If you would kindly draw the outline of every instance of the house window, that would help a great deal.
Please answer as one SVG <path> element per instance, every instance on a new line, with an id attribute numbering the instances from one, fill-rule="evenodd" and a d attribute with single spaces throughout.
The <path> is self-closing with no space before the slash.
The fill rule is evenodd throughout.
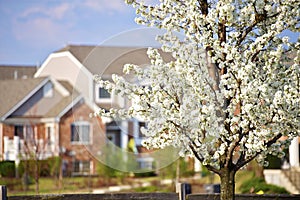
<path id="1" fill-rule="evenodd" d="M 117 146 L 120 146 L 121 144 L 121 139 L 120 134 L 121 136 L 121 131 L 119 127 L 115 121 L 112 122 L 106 125 L 106 134 L 107 140 L 111 142 Z"/>
<path id="2" fill-rule="evenodd" d="M 139 122 L 139 133 L 138 137 L 140 138 L 145 137 L 142 133 L 141 129 L 142 127 L 147 128 L 147 126 L 145 122 Z"/>
<path id="3" fill-rule="evenodd" d="M 21 125 L 16 125 L 14 128 L 14 135 L 19 137 L 20 139 L 24 139 L 24 127 Z"/>
<path id="4" fill-rule="evenodd" d="M 36 140 L 35 135 L 35 127 L 31 125 L 26 125 L 25 128 L 25 140 L 30 141 L 34 141 L 35 138 Z"/>
<path id="5" fill-rule="evenodd" d="M 112 96 L 110 94 L 106 89 L 99 87 L 99 99 L 108 99 Z"/>
<path id="6" fill-rule="evenodd" d="M 90 124 L 87 122 L 75 122 L 71 124 L 71 141 L 72 143 L 76 143 L 83 144 L 90 143 L 90 137 L 91 133 L 89 132 L 91 131 Z"/>
<path id="7" fill-rule="evenodd" d="M 48 82 L 45 86 L 44 84 L 43 91 L 44 97 L 49 98 L 53 97 L 53 86 L 51 82 Z"/>
<path id="8" fill-rule="evenodd" d="M 154 168 L 153 164 L 154 160 L 152 157 L 146 157 L 144 158 L 138 158 L 137 161 L 140 169 L 144 169 L 153 170 L 153 166 Z"/>
<path id="9" fill-rule="evenodd" d="M 76 174 L 86 174 L 90 173 L 90 161 L 83 161 L 75 160 L 73 163 L 73 173 Z"/>
<path id="10" fill-rule="evenodd" d="M 109 141 L 116 145 L 116 146 L 120 146 L 121 144 L 120 138 L 120 134 L 121 130 L 107 130 L 106 135 L 106 136 L 108 140 Z"/>
<path id="11" fill-rule="evenodd" d="M 111 95 L 106 89 L 101 87 L 98 84 L 95 88 L 95 98 L 97 103 L 107 103 L 111 102 Z"/>
<path id="12" fill-rule="evenodd" d="M 14 128 L 14 135 L 19 137 L 21 139 L 25 139 L 27 141 L 32 141 L 37 138 L 35 138 L 36 134 L 35 133 L 36 129 L 35 131 L 35 126 L 31 125 L 16 125 Z"/>

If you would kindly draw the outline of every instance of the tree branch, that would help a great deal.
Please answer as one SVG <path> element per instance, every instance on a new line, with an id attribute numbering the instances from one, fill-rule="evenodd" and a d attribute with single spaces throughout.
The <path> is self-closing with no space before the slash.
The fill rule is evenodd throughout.
<path id="1" fill-rule="evenodd" d="M 247 159 L 246 159 L 243 157 L 241 157 L 235 167 L 235 170 L 237 170 L 244 166 L 244 165 L 248 163 L 258 156 L 262 151 L 263 150 L 261 150 L 257 152 L 253 155 Z M 282 134 L 280 133 L 278 134 L 270 140 L 269 141 L 265 143 L 266 147 L 268 148 L 273 144 L 281 137 L 282 137 Z"/>
<path id="2" fill-rule="evenodd" d="M 254 4 L 253 2 L 253 6 L 255 11 L 255 19 L 253 23 L 249 26 L 242 32 L 240 34 L 238 37 L 239 38 L 237 42 L 237 45 L 239 45 L 243 42 L 246 37 L 253 29 L 258 23 L 265 21 L 268 19 L 278 16 L 281 13 L 279 12 L 273 15 L 269 16 L 267 16 L 267 13 L 264 9 L 264 13 L 258 13 Z"/>
<path id="3" fill-rule="evenodd" d="M 207 16 L 209 11 L 208 10 L 208 4 L 207 0 L 198 0 L 198 2 L 200 6 L 201 13 L 205 16 Z"/>

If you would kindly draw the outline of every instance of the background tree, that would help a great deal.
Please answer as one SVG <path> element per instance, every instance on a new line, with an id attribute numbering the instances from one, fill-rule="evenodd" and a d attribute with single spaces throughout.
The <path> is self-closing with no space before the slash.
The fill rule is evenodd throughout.
<path id="1" fill-rule="evenodd" d="M 29 174 L 30 170 L 33 174 L 34 179 L 35 183 L 35 190 L 38 195 L 39 191 L 39 187 L 40 169 L 40 161 L 44 159 L 45 159 L 45 155 L 47 152 L 47 147 L 48 141 L 43 132 L 39 126 L 30 122 L 30 124 L 25 127 L 26 131 L 26 135 L 24 137 L 23 143 L 21 151 L 21 159 L 24 160 L 25 164 L 24 169 L 24 179 L 26 191 L 28 188 Z"/>
<path id="2" fill-rule="evenodd" d="M 171 53 L 175 60 L 166 63 L 156 49 L 149 49 L 148 54 L 152 65 L 144 68 L 129 64 L 124 66 L 124 73 L 134 73 L 138 79 L 148 84 L 143 86 L 133 82 L 126 81 L 122 76 L 113 75 L 113 82 L 102 81 L 100 76 L 95 77 L 96 81 L 108 90 L 126 96 L 132 101 L 132 105 L 126 110 L 111 109 L 108 114 L 100 110 L 98 114 L 116 117 L 137 117 L 148 122 L 147 129 L 142 130 L 148 139 L 144 141 L 144 145 L 150 148 L 163 148 L 167 146 L 174 146 L 181 149 L 181 155 L 192 155 L 202 162 L 209 170 L 218 174 L 221 179 L 221 200 L 234 199 L 235 175 L 237 171 L 255 158 L 262 163 L 269 152 L 283 157 L 282 149 L 287 146 L 292 138 L 299 135 L 300 126 L 299 103 L 300 78 L 299 65 L 300 58 L 299 41 L 291 40 L 285 35 L 290 31 L 299 32 L 300 10 L 300 1 L 296 0 L 285 1 L 281 0 L 191 0 L 187 1 L 175 0 L 163 0 L 152 6 L 134 0 L 125 1 L 134 7 L 139 16 L 135 21 L 140 24 L 157 27 L 166 30 L 165 34 L 156 38 L 161 42 L 163 51 Z M 183 40 L 177 36 L 176 32 L 185 34 Z M 284 136 L 286 140 L 278 140 Z"/>

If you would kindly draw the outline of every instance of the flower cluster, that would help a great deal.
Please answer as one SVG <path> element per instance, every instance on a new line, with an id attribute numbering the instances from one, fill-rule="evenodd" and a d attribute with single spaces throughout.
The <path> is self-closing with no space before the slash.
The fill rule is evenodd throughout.
<path id="1" fill-rule="evenodd" d="M 156 49 L 149 48 L 148 55 L 152 64 L 146 68 L 128 64 L 123 68 L 126 74 L 132 73 L 146 84 L 136 84 L 128 82 L 124 78 L 115 75 L 112 82 L 97 79 L 98 83 L 109 91 L 125 96 L 131 100 L 132 104 L 125 110 L 112 110 L 104 115 L 119 117 L 133 117 L 141 119 L 148 123 L 148 128 L 142 131 L 147 137 L 143 144 L 150 148 L 163 148 L 167 146 L 172 146 L 182 149 L 182 155 L 194 155 L 205 164 L 212 166 L 218 169 L 232 161 L 239 168 L 255 157 L 263 161 L 264 156 L 270 153 L 278 153 L 282 147 L 294 137 L 300 134 L 300 65 L 300 48 L 299 42 L 290 40 L 287 36 L 283 36 L 284 30 L 299 31 L 300 2 L 296 0 L 286 1 L 272 0 L 268 1 L 258 0 L 227 0 L 206 2 L 194 0 L 186 1 L 162 0 L 159 4 L 152 6 L 133 0 L 127 0 L 127 4 L 132 4 L 138 14 L 137 23 L 167 29 L 167 33 L 157 38 L 162 44 L 162 50 L 172 54 L 174 61 L 166 62 Z M 182 39 L 176 36 L 175 32 L 184 33 L 186 37 Z M 278 140 L 281 136 L 287 136 L 285 141 Z"/>

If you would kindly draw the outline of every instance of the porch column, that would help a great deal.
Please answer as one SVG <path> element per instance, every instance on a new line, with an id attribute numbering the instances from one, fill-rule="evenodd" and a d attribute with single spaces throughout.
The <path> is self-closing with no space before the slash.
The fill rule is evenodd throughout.
<path id="1" fill-rule="evenodd" d="M 3 140 L 4 142 L 4 147 L 3 156 L 4 154 L 3 159 L 5 160 L 9 160 L 9 137 L 8 136 L 4 136 Z"/>
<path id="2" fill-rule="evenodd" d="M 202 171 L 201 163 L 198 159 L 194 158 L 194 170 L 197 174 L 198 173 Z"/>
<path id="3" fill-rule="evenodd" d="M 293 167 L 299 167 L 299 137 L 295 137 L 291 142 L 291 145 L 289 147 L 289 158 L 290 166 Z"/>
<path id="4" fill-rule="evenodd" d="M 128 145 L 128 121 L 122 121 L 121 124 L 121 130 L 120 141 L 121 139 L 120 143 L 121 148 L 126 150 Z"/>

